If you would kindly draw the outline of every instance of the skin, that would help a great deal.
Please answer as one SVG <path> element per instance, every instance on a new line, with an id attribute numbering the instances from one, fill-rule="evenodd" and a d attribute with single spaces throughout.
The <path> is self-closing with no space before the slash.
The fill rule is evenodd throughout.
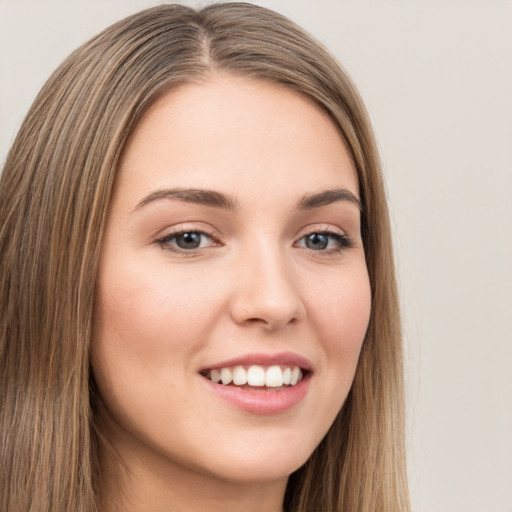
<path id="1" fill-rule="evenodd" d="M 97 418 L 100 429 L 117 455 L 102 450 L 101 511 L 281 511 L 288 476 L 306 461 L 334 421 L 350 389 L 370 315 L 370 288 L 360 232 L 360 212 L 357 204 L 342 197 L 317 207 L 297 209 L 303 195 L 341 188 L 358 197 L 357 177 L 350 158 L 333 123 L 317 106 L 293 91 L 262 81 L 215 74 L 203 84 L 184 85 L 160 98 L 141 120 L 125 149 L 102 250 L 92 366 L 100 397 Z M 298 354 L 310 360 L 313 368 L 307 394 L 297 405 L 280 414 L 262 415 L 244 411 L 215 395 L 199 372 L 202 368 L 248 353 L 274 354 L 285 351 Z M 231 209 L 177 198 L 156 198 L 155 191 L 177 189 L 213 190 L 229 197 L 235 208 Z M 330 234 L 326 248 L 311 248 L 306 242 L 306 234 L 332 232 L 351 238 L 352 247 L 344 247 Z M 200 247 L 183 252 L 173 233 L 177 231 L 200 232 Z"/>

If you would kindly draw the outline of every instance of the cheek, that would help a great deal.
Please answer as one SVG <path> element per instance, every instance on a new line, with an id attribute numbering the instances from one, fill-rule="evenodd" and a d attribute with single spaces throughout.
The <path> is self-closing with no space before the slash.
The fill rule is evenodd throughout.
<path id="1" fill-rule="evenodd" d="M 362 267 L 356 272 L 351 273 L 341 281 L 332 282 L 326 285 L 313 297 L 316 307 L 311 306 L 309 310 L 315 313 L 312 319 L 313 328 L 320 338 L 324 353 L 325 361 L 321 370 L 326 378 L 323 382 L 325 395 L 332 398 L 331 403 L 332 409 L 337 411 L 342 405 L 350 389 L 355 374 L 360 352 L 368 326 L 371 310 L 371 290 L 366 267 Z"/>
<path id="2" fill-rule="evenodd" d="M 194 356 L 200 351 L 206 342 L 214 312 L 218 306 L 211 299 L 213 295 L 208 286 L 201 286 L 173 275 L 164 267 L 141 268 L 119 260 L 117 265 L 104 266 L 110 272 L 100 275 L 94 335 L 91 353 L 91 364 L 103 407 L 100 418 L 109 418 L 138 436 L 146 437 L 149 431 L 154 438 L 166 437 L 166 426 L 177 423 L 178 419 L 186 416 L 191 407 L 192 397 L 182 391 L 182 387 L 189 387 Z M 160 419 L 148 426 L 143 421 L 151 415 Z M 111 432 L 111 427 L 106 426 L 106 433 Z"/>
<path id="3" fill-rule="evenodd" d="M 139 278 L 126 279 L 121 275 L 112 274 L 100 280 L 98 316 L 101 333 L 98 337 L 112 344 L 121 343 L 126 350 L 145 351 L 153 351 L 161 349 L 167 352 L 171 348 L 175 351 L 189 347 L 189 339 L 195 337 L 195 331 L 202 329 L 209 316 L 207 311 L 213 307 L 210 290 L 206 287 L 190 281 L 184 282 L 175 276 L 170 276 L 160 270 L 131 269 L 121 274 L 130 275 L 130 271 Z"/>
<path id="4" fill-rule="evenodd" d="M 316 289 L 316 293 L 311 296 L 309 311 L 314 312 L 315 327 L 322 335 L 323 342 L 328 350 L 334 352 L 346 350 L 352 352 L 359 349 L 367 329 L 371 311 L 371 290 L 366 267 L 362 265 L 341 278 L 329 281 Z"/>
<path id="5" fill-rule="evenodd" d="M 99 388 L 105 396 L 112 395 L 114 400 L 121 399 L 121 389 L 131 389 L 131 383 L 138 383 L 133 393 L 144 401 L 144 395 L 158 381 L 163 389 L 172 390 L 180 379 L 184 379 L 195 354 L 200 350 L 205 342 L 216 305 L 211 301 L 211 291 L 206 287 L 196 286 L 197 283 L 186 282 L 168 274 L 161 268 L 143 269 L 127 265 L 109 266 L 109 274 L 100 275 L 100 283 L 91 361 L 95 377 Z M 124 276 L 136 276 L 128 279 Z"/>

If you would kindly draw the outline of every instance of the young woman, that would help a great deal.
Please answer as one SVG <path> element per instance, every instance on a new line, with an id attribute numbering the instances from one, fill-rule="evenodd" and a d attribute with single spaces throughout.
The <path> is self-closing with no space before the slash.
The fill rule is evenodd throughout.
<path id="1" fill-rule="evenodd" d="M 347 75 L 318 43 L 287 19 L 271 11 L 248 4 L 216 4 L 197 11 L 178 5 L 157 6 L 120 21 L 74 52 L 51 77 L 32 106 L 8 156 L 0 184 L 1 324 L 0 504 L 3 511 L 162 511 L 167 510 L 397 512 L 409 510 L 404 464 L 402 363 L 399 319 L 386 200 L 375 143 L 363 103 Z"/>

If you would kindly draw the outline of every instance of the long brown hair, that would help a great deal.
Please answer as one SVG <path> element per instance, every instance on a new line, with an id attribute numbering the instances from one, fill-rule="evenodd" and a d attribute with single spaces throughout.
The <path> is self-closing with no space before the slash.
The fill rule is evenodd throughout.
<path id="1" fill-rule="evenodd" d="M 329 114 L 348 147 L 358 174 L 362 204 L 362 232 L 372 289 L 372 314 L 352 389 L 332 428 L 304 466 L 290 476 L 283 509 L 290 512 L 404 512 L 409 510 L 405 473 L 402 358 L 399 312 L 385 192 L 375 141 L 364 105 L 347 74 L 322 46 L 289 20 L 267 9 L 244 3 L 215 4 L 198 11 L 180 5 L 164 5 L 140 12 L 113 25 L 74 52 L 49 79 L 32 106 L 9 153 L 0 183 L 0 509 L 5 512 L 90 512 L 94 512 L 98 469 L 89 359 L 98 260 L 116 174 L 125 143 L 144 112 L 161 94 L 181 84 L 206 79 L 213 71 L 277 82 L 311 99 Z"/>

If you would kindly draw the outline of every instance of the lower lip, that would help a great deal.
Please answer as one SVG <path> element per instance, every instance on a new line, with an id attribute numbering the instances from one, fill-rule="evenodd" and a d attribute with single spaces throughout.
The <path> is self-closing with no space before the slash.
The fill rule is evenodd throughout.
<path id="1" fill-rule="evenodd" d="M 296 385 L 278 390 L 268 390 L 254 391 L 235 386 L 218 384 L 202 376 L 204 381 L 217 396 L 234 406 L 242 410 L 253 414 L 262 415 L 269 415 L 282 413 L 292 408 L 300 403 L 307 393 L 312 375 L 308 374 Z"/>

